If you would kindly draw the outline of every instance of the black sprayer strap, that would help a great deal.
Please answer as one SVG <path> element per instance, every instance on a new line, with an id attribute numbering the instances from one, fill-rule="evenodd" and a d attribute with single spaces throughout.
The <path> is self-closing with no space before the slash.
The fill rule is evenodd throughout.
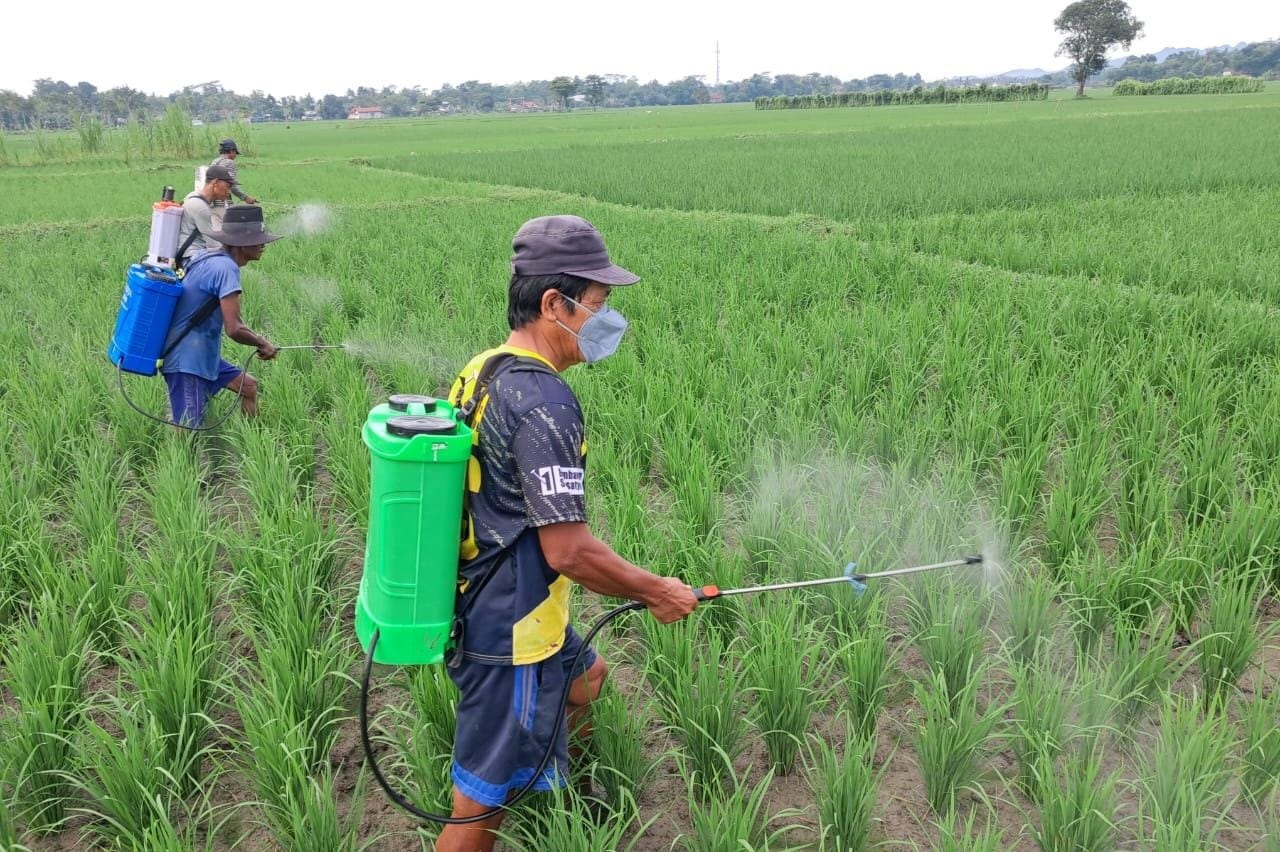
<path id="1" fill-rule="evenodd" d="M 193 225 L 193 229 L 191 233 L 178 250 L 174 259 L 175 268 L 181 269 L 185 253 L 194 241 L 201 233 L 197 227 Z"/>
<path id="2" fill-rule="evenodd" d="M 160 356 L 160 360 L 164 359 L 192 329 L 209 318 L 221 302 L 217 297 L 211 296 L 192 317 L 176 338 L 164 348 Z"/>

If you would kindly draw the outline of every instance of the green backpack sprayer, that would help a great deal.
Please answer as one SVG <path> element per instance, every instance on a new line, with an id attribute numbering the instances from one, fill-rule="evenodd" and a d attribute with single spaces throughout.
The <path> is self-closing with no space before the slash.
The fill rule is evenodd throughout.
<path id="1" fill-rule="evenodd" d="M 243 389 L 242 384 L 227 412 L 212 425 L 199 427 L 179 423 L 153 416 L 134 403 L 125 390 L 123 376 L 125 372 L 148 377 L 156 375 L 163 360 L 191 330 L 208 319 L 219 306 L 218 300 L 211 297 L 191 318 L 176 337 L 166 346 L 177 305 L 183 291 L 183 265 L 186 253 L 199 232 L 196 228 L 182 245 L 178 245 L 183 217 L 183 206 L 173 201 L 174 187 L 165 185 L 161 200 L 153 205 L 148 254 L 127 268 L 124 288 L 107 354 L 108 359 L 117 367 L 119 391 L 127 403 L 140 414 L 161 423 L 193 431 L 209 431 L 221 425 L 233 411 Z M 341 345 L 282 345 L 276 350 L 346 348 Z M 256 350 L 245 360 L 244 371 L 256 355 Z"/>
<path id="2" fill-rule="evenodd" d="M 466 528 L 465 487 L 467 468 L 478 445 L 478 424 L 489 384 L 504 359 L 491 356 L 475 378 L 468 397 L 463 395 L 451 402 L 424 396 L 395 395 L 369 412 L 361 434 L 371 453 L 370 505 L 363 571 L 356 604 L 355 631 L 366 656 L 361 682 L 359 721 L 364 754 L 379 785 L 394 803 L 420 819 L 443 824 L 471 824 L 487 820 L 519 802 L 541 778 L 553 754 L 554 742 L 549 743 L 528 782 L 503 804 L 467 818 L 424 812 L 391 787 L 377 764 L 369 734 L 368 701 L 373 664 L 428 665 L 448 661 L 461 643 L 461 619 L 467 613 L 455 613 L 459 561 Z M 985 557 L 977 555 L 948 561 L 874 573 L 857 573 L 852 562 L 841 576 L 726 590 L 709 585 L 693 591 L 700 603 L 737 595 L 847 583 L 860 595 L 867 581 L 983 563 Z M 641 602 L 629 602 L 604 613 L 587 631 L 569 669 L 575 671 L 583 655 L 601 629 L 623 613 L 645 608 Z M 553 731 L 564 724 L 571 680 L 560 695 Z M 477 596 L 502 561 L 477 583 Z"/>

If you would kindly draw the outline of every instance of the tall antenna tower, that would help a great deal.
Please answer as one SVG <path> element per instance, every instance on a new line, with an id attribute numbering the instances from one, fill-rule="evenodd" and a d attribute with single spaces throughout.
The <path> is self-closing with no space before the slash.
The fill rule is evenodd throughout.
<path id="1" fill-rule="evenodd" d="M 716 57 L 715 64 L 715 86 L 720 87 L 720 49 L 718 40 L 717 39 L 715 53 Z"/>

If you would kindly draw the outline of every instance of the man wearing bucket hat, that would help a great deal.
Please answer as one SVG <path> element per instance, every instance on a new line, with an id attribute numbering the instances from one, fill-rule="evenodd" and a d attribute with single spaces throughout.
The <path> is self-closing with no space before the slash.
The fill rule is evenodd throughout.
<path id="1" fill-rule="evenodd" d="M 222 245 L 222 251 L 207 251 L 193 257 L 184 268 L 183 291 L 176 307 L 160 370 L 166 382 L 174 422 L 197 427 L 202 426 L 207 400 L 225 387 L 240 394 L 242 411 L 251 417 L 256 414 L 258 387 L 255 378 L 221 358 L 221 336 L 224 329 L 231 340 L 256 348 L 258 357 L 268 361 L 276 356 L 276 348 L 264 337 L 248 328 L 242 320 L 240 269 L 263 256 L 265 245 L 281 237 L 266 230 L 261 207 L 238 204 L 228 208 L 220 229 L 215 229 L 208 235 Z"/>
<path id="2" fill-rule="evenodd" d="M 574 581 L 597 593 L 643 601 L 656 619 L 667 624 L 688 615 L 698 603 L 691 589 L 677 578 L 659 576 L 624 559 L 588 529 L 585 502 L 585 430 L 581 407 L 560 373 L 577 363 L 595 363 L 614 353 L 628 324 L 606 303 L 613 288 L 639 282 L 639 277 L 612 262 L 598 229 L 581 217 L 561 215 L 532 218 L 516 232 L 508 292 L 509 337 L 504 345 L 478 354 L 460 373 L 449 395 L 478 430 L 478 476 L 469 475 L 465 535 L 459 568 L 458 621 L 448 672 L 460 690 L 452 772 L 454 817 L 475 816 L 501 803 L 527 783 L 549 745 L 555 755 L 534 789 L 563 785 L 568 772 L 568 730 L 587 733 L 586 710 L 603 685 L 608 666 L 592 648 L 585 649 L 577 669 L 569 670 L 583 642 L 569 622 L 570 588 Z M 489 852 L 501 814 L 482 822 L 444 827 L 436 845 L 438 852 Z M 553 723 L 567 682 L 569 722 L 555 729 Z"/>
<path id="3" fill-rule="evenodd" d="M 249 204 L 256 204 L 257 200 L 243 191 L 238 181 L 238 168 L 236 162 L 239 152 L 235 139 L 225 138 L 219 142 L 219 156 L 211 163 L 211 167 L 223 167 L 230 175 L 230 194 L 244 203 Z M 228 199 L 212 203 L 212 213 L 215 226 L 219 224 L 228 204 Z"/>

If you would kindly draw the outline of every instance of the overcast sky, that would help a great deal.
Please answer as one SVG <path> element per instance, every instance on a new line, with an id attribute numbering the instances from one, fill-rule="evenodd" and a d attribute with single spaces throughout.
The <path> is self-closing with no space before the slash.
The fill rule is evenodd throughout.
<path id="1" fill-rule="evenodd" d="M 562 0 L 546 3 L 359 0 L 349 4 L 271 0 L 224 4 L 138 0 L 91 4 L 29 1 L 7 4 L 0 43 L 0 86 L 27 95 L 38 78 L 92 83 L 103 89 L 125 84 L 157 95 L 212 80 L 243 95 L 256 88 L 275 95 L 340 93 L 359 86 L 433 87 L 473 79 L 495 83 L 613 72 L 666 82 L 696 73 L 715 80 L 715 44 L 720 43 L 720 80 L 740 80 L 755 72 L 832 74 L 845 79 L 879 73 L 921 73 L 926 79 L 1036 67 L 1057 69 L 1066 63 L 1053 55 L 1061 37 L 1051 26 L 1066 0 L 1003 0 L 852 3 L 791 0 L 786 2 L 654 0 Z M 1165 47 L 1203 47 L 1280 37 L 1280 3 L 1269 0 L 1129 0 L 1147 31 L 1130 52 L 1153 52 Z"/>

